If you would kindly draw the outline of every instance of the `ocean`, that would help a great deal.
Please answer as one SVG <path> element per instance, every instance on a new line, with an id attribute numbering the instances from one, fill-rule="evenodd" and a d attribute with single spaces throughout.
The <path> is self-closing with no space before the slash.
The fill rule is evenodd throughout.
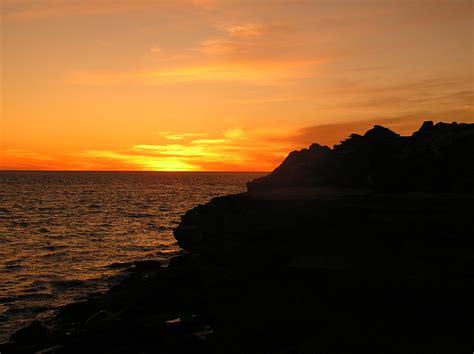
<path id="1" fill-rule="evenodd" d="M 12 332 L 34 319 L 43 319 L 52 315 L 60 306 L 76 301 L 85 300 L 90 294 L 104 291 L 127 275 L 125 271 L 135 260 L 154 259 L 166 262 L 173 256 L 182 252 L 173 237 L 173 229 L 180 222 L 180 216 L 193 207 L 208 201 L 213 197 L 245 191 L 245 183 L 264 174 L 257 173 L 179 172 L 22 172 L 6 171 L 0 173 L 0 342 L 7 340 Z"/>

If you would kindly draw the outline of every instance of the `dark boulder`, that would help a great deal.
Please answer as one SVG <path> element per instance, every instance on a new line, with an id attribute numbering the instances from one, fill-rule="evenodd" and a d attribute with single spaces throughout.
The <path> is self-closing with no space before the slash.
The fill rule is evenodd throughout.
<path id="1" fill-rule="evenodd" d="M 130 271 L 139 272 L 156 271 L 154 270 L 161 268 L 161 262 L 156 260 L 145 260 L 141 261 L 135 261 L 134 263 L 135 267 L 131 268 L 130 267 Z"/>
<path id="2" fill-rule="evenodd" d="M 197 263 L 199 259 L 199 255 L 190 253 L 187 253 L 171 258 L 168 268 L 180 268 L 190 266 L 193 264 Z"/>
<path id="3" fill-rule="evenodd" d="M 104 310 L 100 310 L 100 311 L 96 313 L 86 320 L 85 324 L 87 328 L 95 329 L 108 327 L 113 325 L 119 322 L 119 317 L 116 315 Z"/>
<path id="4" fill-rule="evenodd" d="M 65 322 L 71 321 L 82 322 L 86 321 L 89 317 L 99 310 L 98 306 L 97 301 L 93 300 L 89 300 L 85 301 L 79 302 L 69 304 L 59 309 L 58 318 Z"/>
<path id="5" fill-rule="evenodd" d="M 33 321 L 32 323 L 16 332 L 10 337 L 10 341 L 15 343 L 22 344 L 40 343 L 46 340 L 49 334 L 48 330 L 41 321 Z"/>
<path id="6" fill-rule="evenodd" d="M 372 129 L 368 130 L 364 135 L 364 137 L 371 139 L 378 140 L 376 139 L 385 140 L 394 139 L 399 137 L 399 134 L 396 133 L 389 129 L 379 125 L 375 125 Z"/>

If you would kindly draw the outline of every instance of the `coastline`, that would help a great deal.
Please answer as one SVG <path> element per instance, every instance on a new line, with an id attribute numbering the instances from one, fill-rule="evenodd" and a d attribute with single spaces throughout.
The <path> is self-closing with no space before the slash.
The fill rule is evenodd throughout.
<path id="1" fill-rule="evenodd" d="M 403 196 L 366 195 L 301 198 L 288 196 L 277 199 L 266 199 L 246 193 L 214 199 L 187 212 L 175 232 L 178 242 L 189 253 L 173 258 L 166 269 L 155 262 L 142 263 L 130 276 L 104 294 L 63 307 L 56 317 L 43 324 L 37 322 L 16 333 L 10 343 L 0 346 L 2 353 L 156 352 L 173 353 L 310 353 L 314 350 L 330 353 L 349 352 L 364 348 L 369 353 L 381 348 L 387 353 L 408 352 L 455 352 L 469 345 L 469 336 L 464 325 L 468 321 L 466 308 L 470 298 L 469 265 L 473 242 L 466 237 L 472 229 L 469 212 L 474 196 L 469 194 L 429 198 L 425 195 Z M 451 227 L 454 220 L 458 224 L 454 232 Z"/>
<path id="2" fill-rule="evenodd" d="M 61 308 L 57 316 L 44 323 L 36 321 L 12 335 L 10 342 L 0 345 L 1 353 L 88 353 L 245 354 L 382 353 L 455 353 L 469 351 L 472 346 L 473 327 L 469 309 L 474 295 L 472 284 L 474 274 L 473 169 L 468 163 L 472 157 L 474 125 L 427 122 L 410 137 L 404 137 L 377 125 L 363 136 L 355 135 L 332 149 L 314 144 L 308 149 L 292 152 L 274 172 L 247 184 L 248 192 L 215 198 L 186 212 L 174 232 L 178 245 L 188 253 L 172 258 L 167 268 L 155 261 L 136 262 L 131 275 L 105 293 Z"/>
<path id="3" fill-rule="evenodd" d="M 0 343 L 7 340 L 12 333 L 36 319 L 45 320 L 53 315 L 60 306 L 87 299 L 88 294 L 106 291 L 126 274 L 123 270 L 133 265 L 135 260 L 156 259 L 166 263 L 179 251 L 172 229 L 179 223 L 181 215 L 194 206 L 208 201 L 213 197 L 245 191 L 245 183 L 261 174 L 235 173 L 136 173 L 15 172 L 11 173 L 0 173 L 0 268 L 2 272 L 0 281 Z"/>

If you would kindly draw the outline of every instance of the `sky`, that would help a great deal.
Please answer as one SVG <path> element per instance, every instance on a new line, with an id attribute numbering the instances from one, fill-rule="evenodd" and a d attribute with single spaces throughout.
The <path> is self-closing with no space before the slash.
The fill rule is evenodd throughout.
<path id="1" fill-rule="evenodd" d="M 306 147 L 313 143 L 332 146 L 353 133 L 362 133 L 375 124 L 382 124 L 402 134 L 411 134 L 424 120 L 474 122 L 474 50 L 474 2 L 470 0 L 107 0 L 1 0 L 1 66 L 0 169 L 49 170 L 264 171 L 273 170 L 290 151 Z"/>

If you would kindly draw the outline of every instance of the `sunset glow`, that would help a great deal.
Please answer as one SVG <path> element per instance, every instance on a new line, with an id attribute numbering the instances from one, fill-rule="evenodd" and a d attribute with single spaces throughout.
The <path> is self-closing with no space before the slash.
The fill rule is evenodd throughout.
<path id="1" fill-rule="evenodd" d="M 471 0 L 403 0 L 399 1 L 299 0 L 253 1 L 197 0 L 3 0 L 2 4 L 1 75 L 0 169 L 208 171 L 269 171 L 276 167 L 289 151 L 306 147 L 314 142 L 333 145 L 353 132 L 362 132 L 374 124 L 383 124 L 403 134 L 415 130 L 423 120 L 474 122 L 473 54 L 473 4 Z"/>

